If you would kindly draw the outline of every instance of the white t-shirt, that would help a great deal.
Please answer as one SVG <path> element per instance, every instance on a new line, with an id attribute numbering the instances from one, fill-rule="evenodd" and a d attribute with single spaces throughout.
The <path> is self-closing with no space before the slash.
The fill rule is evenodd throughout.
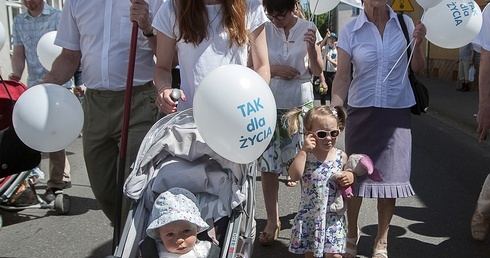
<path id="1" fill-rule="evenodd" d="M 208 29 L 209 33 L 209 39 L 204 39 L 197 47 L 190 43 L 186 43 L 182 40 L 177 42 L 179 64 L 180 68 L 181 82 L 180 87 L 184 92 L 188 100 L 179 102 L 178 109 L 182 110 L 193 107 L 193 99 L 196 90 L 204 76 L 213 70 L 221 66 L 229 64 L 236 64 L 247 65 L 248 56 L 246 44 L 240 47 L 235 44 L 231 49 L 229 46 L 229 39 L 228 34 L 220 24 L 222 17 L 221 4 L 206 5 L 211 23 Z M 176 39 L 179 34 L 179 29 L 176 24 L 176 17 L 171 0 L 167 0 L 163 4 L 160 10 L 153 21 L 153 27 L 157 30 L 172 38 Z M 247 5 L 246 28 L 250 34 L 267 21 L 262 4 L 257 0 L 247 0 Z M 234 82 L 229 82 L 231 88 Z"/>
<path id="2" fill-rule="evenodd" d="M 479 52 L 481 52 L 481 48 L 486 49 L 484 50 L 490 51 L 490 4 L 487 4 L 482 13 L 483 22 L 482 27 L 479 34 L 478 35 L 472 42 L 475 50 Z"/>
<path id="3" fill-rule="evenodd" d="M 325 47 L 327 48 L 327 53 L 326 55 L 332 59 L 336 60 L 337 58 L 338 53 L 337 52 L 337 48 L 335 44 L 332 48 L 327 44 Z M 326 57 L 325 60 L 326 63 L 325 66 L 325 71 L 330 72 L 335 72 L 337 71 L 337 67 L 332 64 Z"/>
<path id="4" fill-rule="evenodd" d="M 368 20 L 364 10 L 358 17 L 347 24 L 340 32 L 337 47 L 343 50 L 352 57 L 353 69 L 354 77 L 350 85 L 348 93 L 348 105 L 358 108 L 367 107 L 394 108 L 407 108 L 415 105 L 415 100 L 408 76 L 407 68 L 408 61 L 406 51 L 407 43 L 397 16 L 389 6 L 386 6 L 390 14 L 390 19 L 386 22 L 383 38 L 374 24 Z M 404 19 L 406 24 L 409 36 L 411 41 L 414 28 L 413 22 L 408 16 L 404 15 Z M 400 60 L 386 80 L 384 80 L 396 62 L 400 57 Z"/>
<path id="5" fill-rule="evenodd" d="M 266 23 L 266 32 L 269 61 L 270 65 L 287 65 L 297 69 L 300 74 L 296 79 L 290 80 L 286 80 L 279 78 L 271 78 L 270 86 L 276 101 L 276 105 L 278 109 L 284 109 L 301 106 L 305 104 L 313 101 L 313 93 L 311 81 L 312 76 L 309 71 L 309 59 L 306 42 L 304 42 L 304 35 L 309 27 L 316 30 L 316 43 L 322 42 L 322 38 L 315 25 L 311 22 L 298 18 L 296 24 L 290 30 L 288 40 L 283 29 L 279 29 L 270 21 Z"/>

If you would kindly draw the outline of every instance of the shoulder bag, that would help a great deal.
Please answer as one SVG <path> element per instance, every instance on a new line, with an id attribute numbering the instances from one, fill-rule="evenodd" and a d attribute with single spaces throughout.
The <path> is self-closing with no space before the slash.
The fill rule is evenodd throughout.
<path id="1" fill-rule="evenodd" d="M 416 104 L 411 107 L 411 113 L 416 115 L 420 115 L 427 112 L 429 105 L 429 92 L 425 86 L 417 79 L 409 64 L 408 63 L 409 71 L 408 75 L 410 82 L 411 86 L 415 96 Z M 402 14 L 398 14 L 397 16 L 407 42 L 407 46 L 410 43 L 407 28 Z M 410 47 L 407 47 L 407 58 L 410 59 L 411 51 Z"/>

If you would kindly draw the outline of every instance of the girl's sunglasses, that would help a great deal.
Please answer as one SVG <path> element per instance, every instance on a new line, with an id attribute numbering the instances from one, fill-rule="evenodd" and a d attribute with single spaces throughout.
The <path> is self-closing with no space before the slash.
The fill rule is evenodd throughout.
<path id="1" fill-rule="evenodd" d="M 339 136 L 340 132 L 340 130 L 335 130 L 329 131 L 323 130 L 319 130 L 313 133 L 319 138 L 317 139 L 324 139 L 329 135 L 331 136 L 329 137 L 335 138 Z"/>

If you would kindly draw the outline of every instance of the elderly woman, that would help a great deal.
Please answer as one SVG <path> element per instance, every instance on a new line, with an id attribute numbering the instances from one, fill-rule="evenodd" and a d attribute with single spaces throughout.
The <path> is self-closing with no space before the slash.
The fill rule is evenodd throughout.
<path id="1" fill-rule="evenodd" d="M 377 198 L 378 230 L 374 243 L 373 257 L 379 258 L 388 257 L 387 251 L 388 230 L 394 211 L 396 199 L 413 196 L 414 192 L 410 183 L 411 161 L 411 116 L 410 107 L 416 103 L 406 71 L 408 66 L 408 58 L 405 50 L 407 43 L 397 16 L 387 3 L 387 0 L 364 0 L 364 11 L 355 19 L 346 25 L 339 33 L 337 73 L 333 83 L 331 106 L 343 105 L 348 94 L 346 131 L 345 142 L 347 154 L 362 153 L 369 155 L 382 175 L 383 182 L 375 182 L 365 178 L 359 178 L 355 184 L 355 197 L 348 201 L 348 210 L 347 257 L 356 257 L 359 236 L 358 219 L 362 198 Z M 413 55 L 410 65 L 415 73 L 423 71 L 425 59 L 421 44 L 426 34 L 425 26 L 419 22 L 416 26 L 409 17 L 404 15 L 404 19 L 408 29 L 410 39 L 415 39 L 412 47 Z M 400 63 L 394 65 L 401 55 Z M 352 82 L 351 76 L 354 71 Z"/>

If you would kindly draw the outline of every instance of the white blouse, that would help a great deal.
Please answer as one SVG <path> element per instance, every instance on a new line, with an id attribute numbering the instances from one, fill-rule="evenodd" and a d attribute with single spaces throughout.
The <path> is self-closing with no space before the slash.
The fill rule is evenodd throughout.
<path id="1" fill-rule="evenodd" d="M 270 86 L 276 101 L 276 107 L 279 109 L 288 109 L 294 107 L 298 107 L 313 101 L 313 91 L 311 83 L 312 76 L 309 71 L 309 59 L 306 42 L 304 40 L 304 35 L 309 27 L 316 30 L 316 43 L 322 42 L 322 38 L 316 27 L 312 22 L 298 18 L 296 24 L 289 30 L 289 34 L 287 39 L 283 28 L 277 28 L 271 21 L 267 22 L 265 27 L 267 40 L 269 63 L 271 65 L 287 65 L 295 68 L 299 71 L 300 75 L 296 78 L 292 80 L 285 80 L 279 77 L 275 77 L 271 78 Z"/>
<path id="2" fill-rule="evenodd" d="M 350 85 L 348 93 L 348 105 L 358 108 L 367 107 L 394 108 L 407 108 L 413 106 L 415 103 L 413 92 L 408 78 L 407 65 L 408 61 L 406 51 L 407 42 L 400 25 L 397 16 L 389 6 L 386 7 L 390 14 L 390 18 L 386 24 L 384 34 L 381 36 L 377 28 L 372 22 L 368 21 L 366 14 L 363 12 L 354 20 L 348 23 L 339 33 L 339 39 L 337 47 L 345 51 L 352 57 L 353 69 L 353 79 Z M 404 15 L 405 22 L 409 33 L 409 40 L 411 40 L 414 27 L 414 23 L 408 16 Z M 400 60 L 388 77 L 387 75 L 400 57 Z"/>
<path id="3" fill-rule="evenodd" d="M 238 47 L 235 43 L 231 49 L 229 46 L 229 35 L 221 25 L 222 13 L 220 3 L 215 5 L 206 5 L 209 16 L 211 20 L 209 28 L 209 38 L 204 40 L 196 47 L 191 43 L 187 43 L 182 40 L 177 42 L 179 66 L 180 67 L 181 83 L 180 88 L 185 92 L 187 100 L 184 102 L 179 102 L 178 109 L 182 110 L 193 107 L 193 100 L 195 92 L 201 81 L 209 72 L 221 66 L 229 64 L 234 64 L 247 65 L 248 55 L 246 45 Z M 171 0 L 167 0 L 162 5 L 153 22 L 153 27 L 157 30 L 172 38 L 176 39 L 180 29 L 176 26 L 176 17 Z M 265 15 L 263 7 L 258 0 L 247 0 L 247 5 L 246 28 L 250 34 L 266 22 L 267 18 Z M 229 86 L 232 87 L 232 81 Z"/>

